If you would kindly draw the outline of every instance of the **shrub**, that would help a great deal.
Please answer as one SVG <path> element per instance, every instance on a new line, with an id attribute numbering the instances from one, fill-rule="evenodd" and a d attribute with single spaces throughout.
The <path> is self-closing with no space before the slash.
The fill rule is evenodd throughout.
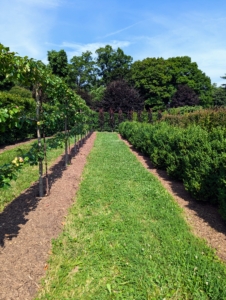
<path id="1" fill-rule="evenodd" d="M 161 122 L 156 124 L 144 124 L 136 122 L 125 122 L 119 125 L 119 132 L 136 148 L 149 156 L 154 165 L 159 168 L 166 169 L 168 174 L 175 178 L 183 181 L 185 187 L 196 200 L 204 201 L 208 201 L 219 205 L 221 216 L 226 219 L 226 133 L 224 129 L 219 127 L 214 129 L 210 132 L 196 125 L 189 126 L 188 128 L 182 128 L 169 125 L 165 122 Z"/>

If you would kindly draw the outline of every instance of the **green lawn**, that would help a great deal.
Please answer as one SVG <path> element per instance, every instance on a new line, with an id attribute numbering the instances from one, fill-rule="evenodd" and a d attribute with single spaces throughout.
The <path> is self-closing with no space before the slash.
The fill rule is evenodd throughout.
<path id="1" fill-rule="evenodd" d="M 154 176 L 147 171 L 137 160 L 124 143 L 118 139 L 117 134 L 111 133 L 98 133 L 94 148 L 89 156 L 83 175 L 83 179 L 77 196 L 77 200 L 69 212 L 63 233 L 53 243 L 52 254 L 50 258 L 48 271 L 36 299 L 77 299 L 81 300 L 96 299 L 135 299 L 139 300 L 146 299 L 226 299 L 226 266 L 218 260 L 211 249 L 206 246 L 205 242 L 193 236 L 182 216 L 182 211 Z"/>

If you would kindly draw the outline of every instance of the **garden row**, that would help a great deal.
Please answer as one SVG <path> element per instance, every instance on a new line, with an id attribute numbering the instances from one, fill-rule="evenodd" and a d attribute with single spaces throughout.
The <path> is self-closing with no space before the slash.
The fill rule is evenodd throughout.
<path id="1" fill-rule="evenodd" d="M 74 299 L 84 300 L 91 299 L 105 300 L 116 299 L 132 299 L 136 300 L 153 299 L 176 299 L 213 300 L 226 299 L 226 267 L 216 257 L 213 250 L 208 247 L 204 241 L 193 236 L 189 227 L 182 216 L 182 211 L 157 179 L 140 164 L 123 141 L 119 140 L 117 133 L 107 133 L 103 132 L 97 134 L 97 138 L 87 161 L 75 202 L 70 209 L 66 218 L 62 234 L 53 241 L 47 272 L 40 285 L 39 293 L 35 299 L 51 300 Z"/>
<path id="2" fill-rule="evenodd" d="M 220 213 L 225 220 L 226 218 L 226 132 L 222 127 L 214 128 L 209 132 L 197 125 L 191 125 L 186 128 L 179 127 L 170 125 L 165 122 L 161 122 L 154 124 L 149 124 L 134 122 L 125 122 L 120 125 L 119 130 L 122 136 L 128 140 L 135 148 L 148 155 L 153 163 L 157 168 L 166 169 L 168 174 L 173 177 L 182 181 L 185 187 L 195 199 L 202 201 L 208 201 L 219 206 Z"/>
<path id="3" fill-rule="evenodd" d="M 86 106 L 85 102 L 75 92 L 71 90 L 63 79 L 52 74 L 51 70 L 41 62 L 27 57 L 21 57 L 10 51 L 10 49 L 0 44 L 0 76 L 27 87 L 32 87 L 34 102 L 28 100 L 29 107 L 25 107 L 25 101 L 19 105 L 12 102 L 3 94 L 1 102 L 5 102 L 0 107 L 0 132 L 4 134 L 9 130 L 16 127 L 22 131 L 23 122 L 30 123 L 33 128 L 36 127 L 37 145 L 35 150 L 38 154 L 34 156 L 39 167 L 39 195 L 41 198 L 44 194 L 43 185 L 43 163 L 46 159 L 46 149 L 45 138 L 48 132 L 52 130 L 56 132 L 56 124 L 58 124 L 58 131 L 64 131 L 64 136 L 61 136 L 61 140 L 64 141 L 65 149 L 66 164 L 67 164 L 68 152 L 69 130 L 73 127 L 79 127 L 83 124 L 88 124 L 91 113 L 90 109 Z M 0 169 L 0 181 L 3 187 L 13 175 L 15 173 L 15 169 L 20 168 L 20 164 L 24 162 L 23 157 L 15 157 L 15 159 L 9 164 Z"/>

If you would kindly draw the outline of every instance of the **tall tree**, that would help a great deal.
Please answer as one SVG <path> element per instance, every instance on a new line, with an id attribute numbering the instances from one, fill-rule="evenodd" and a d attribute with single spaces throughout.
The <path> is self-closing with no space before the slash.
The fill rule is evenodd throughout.
<path id="1" fill-rule="evenodd" d="M 147 58 L 142 61 L 138 61 L 134 62 L 131 68 L 131 81 L 134 86 L 139 89 L 140 93 L 144 96 L 146 105 L 155 109 L 164 109 L 171 101 L 173 96 L 177 90 L 177 87 L 181 84 L 186 85 L 193 89 L 200 99 L 200 105 L 209 107 L 212 103 L 212 90 L 210 78 L 205 75 L 198 67 L 196 63 L 192 62 L 190 57 L 185 56 L 183 57 L 178 57 L 166 59 L 160 58 Z"/>
<path id="2" fill-rule="evenodd" d="M 223 85 L 219 87 L 218 88 L 216 84 L 213 84 L 213 102 L 214 106 L 226 106 L 226 92 L 225 85 Z"/>
<path id="3" fill-rule="evenodd" d="M 100 102 L 100 107 L 104 108 L 105 111 L 109 111 L 111 108 L 113 111 L 117 111 L 121 110 L 121 111 L 126 113 L 129 111 L 133 110 L 138 111 L 143 109 L 143 100 L 141 96 L 140 97 L 139 92 L 129 85 L 124 79 L 120 80 L 112 81 L 107 87 L 104 93 L 104 97 L 102 102 Z"/>
<path id="4" fill-rule="evenodd" d="M 112 81 L 120 79 L 125 79 L 127 76 L 129 72 L 133 59 L 130 55 L 125 55 L 122 49 L 118 48 L 115 50 L 109 45 L 104 46 L 106 47 L 102 47 L 96 50 L 97 57 L 96 62 L 98 69 L 98 75 L 101 79 L 101 83 L 103 83 L 107 85 Z"/>
<path id="5" fill-rule="evenodd" d="M 171 105 L 169 106 L 173 107 L 190 106 L 195 106 L 199 104 L 199 99 L 197 95 L 192 88 L 191 88 L 187 85 L 180 84 L 178 87 L 177 91 L 175 93 L 172 98 Z"/>
<path id="6" fill-rule="evenodd" d="M 58 51 L 52 50 L 53 51 L 48 51 L 48 56 L 49 66 L 51 69 L 53 74 L 54 74 L 62 78 L 66 78 L 68 74 L 68 61 L 66 52 L 63 50 Z"/>
<path id="7" fill-rule="evenodd" d="M 87 91 L 96 83 L 97 77 L 97 70 L 95 66 L 95 61 L 94 61 L 92 56 L 92 52 L 88 51 L 84 52 L 83 52 L 81 56 L 73 56 L 71 60 L 70 59 L 71 64 L 69 66 L 69 82 L 68 82 L 70 86 L 71 87 L 75 89 L 83 89 Z"/>

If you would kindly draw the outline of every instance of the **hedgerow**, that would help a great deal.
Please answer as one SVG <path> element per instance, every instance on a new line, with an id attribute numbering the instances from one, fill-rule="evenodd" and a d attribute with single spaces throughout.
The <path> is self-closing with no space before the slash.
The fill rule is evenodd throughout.
<path id="1" fill-rule="evenodd" d="M 149 124 L 134 122 L 125 122 L 119 125 L 119 133 L 125 138 L 136 148 L 149 156 L 153 164 L 158 168 L 165 169 L 169 175 L 182 181 L 187 191 L 197 200 L 202 201 L 207 201 L 219 205 L 220 212 L 223 218 L 226 219 L 226 133 L 224 129 L 220 127 L 216 128 L 209 132 L 197 125 L 191 125 L 186 128 L 182 128 L 177 126 L 172 126 L 163 121 L 156 124 Z"/>

